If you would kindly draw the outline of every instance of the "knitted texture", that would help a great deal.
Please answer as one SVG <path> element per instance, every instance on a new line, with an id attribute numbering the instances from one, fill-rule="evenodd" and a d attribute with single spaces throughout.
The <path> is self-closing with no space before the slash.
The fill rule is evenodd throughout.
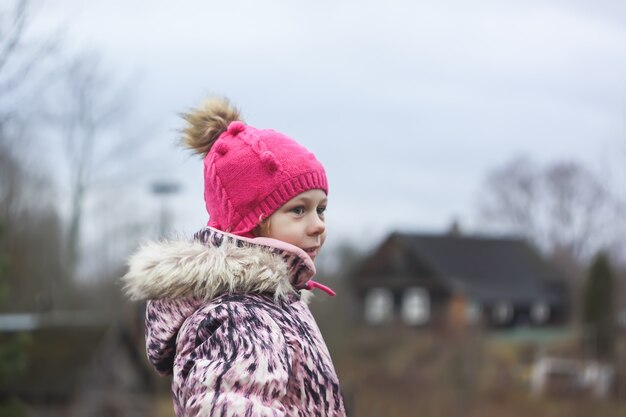
<path id="1" fill-rule="evenodd" d="M 239 120 L 230 124 L 225 132 L 220 136 L 204 159 L 204 175 L 205 183 L 204 194 L 206 207 L 210 217 L 208 226 L 241 236 L 251 236 L 253 230 L 261 220 L 267 218 L 286 202 L 303 192 L 314 189 L 321 189 L 328 194 L 328 184 L 324 169 L 311 152 L 284 134 L 269 129 L 263 130 L 248 126 Z"/>

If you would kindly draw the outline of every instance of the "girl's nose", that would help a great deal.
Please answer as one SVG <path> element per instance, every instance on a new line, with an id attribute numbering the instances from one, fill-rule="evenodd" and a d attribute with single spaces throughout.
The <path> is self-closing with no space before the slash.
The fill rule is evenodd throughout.
<path id="1" fill-rule="evenodd" d="M 324 222 L 319 216 L 315 215 L 311 222 L 309 226 L 309 233 L 314 236 L 323 234 L 325 231 L 325 224 Z"/>

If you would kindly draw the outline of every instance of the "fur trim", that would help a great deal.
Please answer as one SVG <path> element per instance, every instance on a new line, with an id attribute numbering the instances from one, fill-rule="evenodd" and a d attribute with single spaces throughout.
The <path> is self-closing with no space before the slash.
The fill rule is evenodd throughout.
<path id="1" fill-rule="evenodd" d="M 305 304 L 309 304 L 311 300 L 315 297 L 315 295 L 312 291 L 308 290 L 301 290 L 300 293 L 300 300 L 304 302 Z"/>
<path id="2" fill-rule="evenodd" d="M 277 299 L 292 294 L 296 291 L 289 282 L 287 265 L 280 256 L 258 246 L 247 246 L 239 247 L 231 242 L 226 242 L 218 247 L 209 247 L 197 241 L 179 240 L 178 241 L 152 242 L 141 247 L 129 260 L 129 271 L 122 279 L 127 296 L 133 300 L 139 300 L 187 297 L 191 296 L 209 300 L 221 294 L 237 292 L 273 292 Z"/>

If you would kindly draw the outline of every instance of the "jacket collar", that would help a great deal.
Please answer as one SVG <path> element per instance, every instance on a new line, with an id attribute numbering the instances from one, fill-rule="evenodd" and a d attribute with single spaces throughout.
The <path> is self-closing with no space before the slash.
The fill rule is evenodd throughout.
<path id="1" fill-rule="evenodd" d="M 265 238 L 246 238 L 226 233 L 210 227 L 206 227 L 195 234 L 194 240 L 177 240 L 150 242 L 142 246 L 129 260 L 129 272 L 122 278 L 127 295 L 134 300 L 193 297 L 205 300 L 209 300 L 223 294 L 236 292 L 251 293 L 273 293 L 276 298 L 284 298 L 302 289 L 310 289 L 322 286 L 311 280 L 315 273 L 315 267 L 310 257 L 300 248 L 275 239 Z"/>

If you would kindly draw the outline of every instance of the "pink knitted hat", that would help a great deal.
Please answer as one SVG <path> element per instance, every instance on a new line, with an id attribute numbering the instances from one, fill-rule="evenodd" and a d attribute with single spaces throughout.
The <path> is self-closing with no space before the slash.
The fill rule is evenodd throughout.
<path id="1" fill-rule="evenodd" d="M 327 178 L 323 167 L 313 154 L 304 147 L 285 135 L 269 129 L 262 130 L 249 126 L 238 120 L 230 123 L 227 128 L 212 145 L 204 160 L 204 194 L 206 207 L 210 217 L 208 225 L 217 229 L 241 236 L 252 236 L 252 231 L 262 220 L 267 218 L 288 201 L 303 192 L 314 189 L 320 189 L 328 193 Z"/>

